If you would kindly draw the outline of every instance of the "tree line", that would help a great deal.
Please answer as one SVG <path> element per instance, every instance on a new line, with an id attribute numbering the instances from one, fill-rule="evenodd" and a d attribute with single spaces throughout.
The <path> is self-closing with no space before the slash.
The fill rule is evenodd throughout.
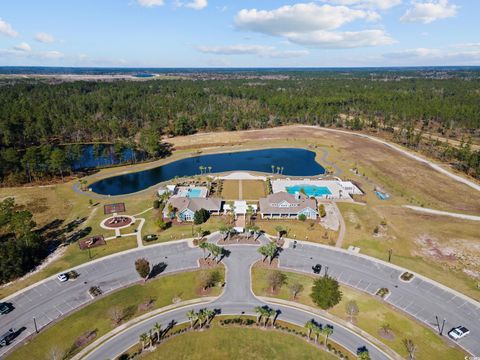
<path id="1" fill-rule="evenodd" d="M 51 84 L 41 81 L 11 81 L 0 86 L 0 159 L 2 163 L 0 181 L 24 182 L 70 172 L 77 149 L 73 144 L 90 143 L 108 143 L 142 151 L 148 159 L 162 156 L 164 149 L 159 140 L 162 136 L 189 135 L 197 131 L 238 130 L 269 127 L 295 123 L 312 125 L 345 127 L 353 129 L 376 128 L 390 131 L 421 127 L 426 131 L 442 134 L 462 134 L 467 139 L 478 135 L 480 124 L 480 79 L 463 77 L 442 79 L 397 76 L 381 77 L 350 76 L 324 77 L 307 76 L 303 73 L 275 79 L 261 78 L 257 80 L 233 78 L 218 80 L 155 80 L 143 82 L 78 82 Z M 478 154 L 472 151 L 462 168 L 468 163 L 468 172 L 479 175 Z M 465 156 L 450 150 L 449 156 L 455 160 Z"/>

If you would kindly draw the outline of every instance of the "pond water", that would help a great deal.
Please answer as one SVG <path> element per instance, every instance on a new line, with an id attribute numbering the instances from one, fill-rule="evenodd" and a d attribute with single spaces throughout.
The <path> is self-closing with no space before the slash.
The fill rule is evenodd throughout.
<path id="1" fill-rule="evenodd" d="M 184 159 L 151 169 L 129 174 L 120 175 L 98 181 L 91 185 L 92 191 L 105 195 L 122 195 L 140 191 L 159 183 L 178 177 L 198 175 L 202 172 L 213 173 L 242 170 L 269 173 L 276 172 L 291 176 L 311 176 L 325 174 L 325 169 L 315 161 L 315 153 L 309 150 L 293 148 L 276 148 L 270 149 L 203 155 Z"/>
<path id="2" fill-rule="evenodd" d="M 98 147 L 98 152 L 97 154 L 93 145 L 87 144 L 89 145 L 83 145 L 80 158 L 72 163 L 72 169 L 77 170 L 81 169 L 92 168 L 115 165 L 117 164 L 129 162 L 134 159 L 134 155 L 133 150 L 129 149 L 124 149 L 120 155 L 121 156 L 115 156 L 113 153 L 113 146 L 108 144 L 100 144 Z"/>

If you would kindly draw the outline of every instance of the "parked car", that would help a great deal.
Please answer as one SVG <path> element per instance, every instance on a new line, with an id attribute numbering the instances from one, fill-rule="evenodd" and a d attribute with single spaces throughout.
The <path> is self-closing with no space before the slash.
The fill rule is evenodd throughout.
<path id="1" fill-rule="evenodd" d="M 449 337 L 455 340 L 458 340 L 464 337 L 470 333 L 470 330 L 463 326 L 458 326 L 449 331 L 448 334 Z"/>
<path id="2" fill-rule="evenodd" d="M 319 274 L 321 271 L 322 266 L 320 264 L 316 264 L 316 265 L 312 267 L 312 269 L 315 274 Z"/>
<path id="3" fill-rule="evenodd" d="M 143 237 L 143 240 L 149 242 L 149 241 L 153 241 L 158 239 L 158 236 L 154 234 L 148 234 Z"/>
<path id="4" fill-rule="evenodd" d="M 0 314 L 6 314 L 10 312 L 14 309 L 13 305 L 10 303 L 0 302 Z"/>
<path id="5" fill-rule="evenodd" d="M 57 278 L 60 282 L 66 282 L 68 279 L 68 275 L 66 273 L 62 273 L 58 275 Z"/>
<path id="6" fill-rule="evenodd" d="M 13 340 L 16 336 L 16 331 L 14 328 L 10 328 L 8 331 L 1 336 L 0 337 L 0 347 L 3 347 L 9 345 L 12 339 Z"/>

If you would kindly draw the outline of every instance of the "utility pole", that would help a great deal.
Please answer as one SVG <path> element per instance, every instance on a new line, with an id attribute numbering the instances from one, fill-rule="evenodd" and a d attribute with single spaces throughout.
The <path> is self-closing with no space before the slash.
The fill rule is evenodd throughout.
<path id="1" fill-rule="evenodd" d="M 446 319 L 444 318 L 442 322 L 442 323 L 441 327 L 440 324 L 438 316 L 436 316 L 437 325 L 439 334 L 441 337 L 443 334 L 444 327 L 445 325 Z"/>
<path id="2" fill-rule="evenodd" d="M 325 276 L 324 274 L 325 277 L 328 276 L 328 270 L 329 268 L 326 264 L 325 266 Z"/>
<path id="3" fill-rule="evenodd" d="M 36 319 L 37 318 L 33 317 L 34 327 L 35 327 L 35 331 L 38 335 L 39 330 L 38 332 L 37 322 L 36 324 Z"/>

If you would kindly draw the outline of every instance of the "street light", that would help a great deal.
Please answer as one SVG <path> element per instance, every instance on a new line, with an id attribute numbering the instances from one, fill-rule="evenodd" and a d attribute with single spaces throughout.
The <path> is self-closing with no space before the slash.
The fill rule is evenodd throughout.
<path id="1" fill-rule="evenodd" d="M 39 330 L 38 332 L 37 322 L 36 324 L 36 319 L 37 318 L 33 317 L 34 326 L 36 334 L 37 333 L 38 334 Z"/>
<path id="2" fill-rule="evenodd" d="M 388 251 L 388 262 L 391 262 L 392 252 L 393 254 L 393 250 L 391 247 Z"/>

